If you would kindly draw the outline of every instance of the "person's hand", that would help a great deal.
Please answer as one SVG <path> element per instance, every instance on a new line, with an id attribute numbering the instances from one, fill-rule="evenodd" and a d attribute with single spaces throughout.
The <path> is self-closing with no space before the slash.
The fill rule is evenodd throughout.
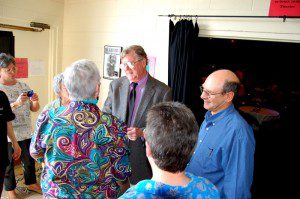
<path id="1" fill-rule="evenodd" d="M 35 102 L 35 101 L 39 101 L 39 97 L 38 97 L 37 93 L 34 93 L 32 97 L 31 96 L 30 101 Z"/>
<path id="2" fill-rule="evenodd" d="M 18 143 L 19 142 L 14 142 L 16 143 L 12 143 L 12 144 L 14 151 L 13 155 L 12 156 L 14 160 L 20 159 L 19 158 L 21 154 L 21 149 Z"/>
<path id="3" fill-rule="evenodd" d="M 30 103 L 31 101 L 30 105 L 30 109 L 32 112 L 36 112 L 38 111 L 40 107 L 39 102 L 39 98 L 37 94 L 38 93 L 34 93 L 30 98 Z"/>
<path id="4" fill-rule="evenodd" d="M 143 133 L 142 129 L 135 127 L 131 127 L 127 128 L 127 134 L 129 139 L 133 141 L 135 141 L 137 138 L 142 137 L 143 137 Z"/>
<path id="5" fill-rule="evenodd" d="M 20 94 L 15 103 L 17 103 L 19 107 L 20 106 L 21 106 L 29 99 L 26 93 L 22 93 L 21 96 Z"/>

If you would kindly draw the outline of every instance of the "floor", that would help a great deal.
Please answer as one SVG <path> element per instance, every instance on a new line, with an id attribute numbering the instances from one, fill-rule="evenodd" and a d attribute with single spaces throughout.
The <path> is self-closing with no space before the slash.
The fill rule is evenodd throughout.
<path id="1" fill-rule="evenodd" d="M 17 190 L 18 196 L 21 199 L 21 198 L 24 199 L 22 198 L 31 199 L 42 199 L 43 197 L 42 195 L 34 192 L 30 192 L 30 191 L 25 193 L 21 193 L 18 191 Z M 3 190 L 1 199 L 8 199 L 7 192 L 4 190 Z"/>
<path id="2" fill-rule="evenodd" d="M 31 199 L 42 199 L 43 197 L 41 194 L 34 192 L 28 190 L 26 185 L 24 183 L 23 173 L 21 165 L 20 164 L 16 166 L 15 167 L 15 171 L 17 186 L 16 191 L 20 199 L 22 198 Z M 41 164 L 40 166 L 37 162 L 36 164 L 36 171 L 37 179 L 39 179 L 41 171 Z M 8 199 L 8 197 L 7 193 L 3 188 L 1 199 Z"/>

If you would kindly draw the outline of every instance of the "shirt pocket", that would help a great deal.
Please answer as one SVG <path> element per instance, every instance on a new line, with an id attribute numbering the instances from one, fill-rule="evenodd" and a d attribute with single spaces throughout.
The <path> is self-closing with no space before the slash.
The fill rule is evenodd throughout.
<path id="1" fill-rule="evenodd" d="M 204 146 L 204 150 L 203 148 L 201 155 L 201 158 L 198 160 L 200 165 L 208 172 L 213 172 L 219 169 L 219 166 L 218 166 L 220 162 L 221 161 L 218 153 L 214 148 L 215 147 Z"/>

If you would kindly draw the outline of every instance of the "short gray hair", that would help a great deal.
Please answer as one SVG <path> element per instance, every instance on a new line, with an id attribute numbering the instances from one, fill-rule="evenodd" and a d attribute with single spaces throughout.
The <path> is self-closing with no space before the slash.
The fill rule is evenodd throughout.
<path id="1" fill-rule="evenodd" d="M 78 101 L 94 99 L 94 96 L 96 92 L 96 89 L 97 85 L 100 85 L 100 78 L 99 71 L 96 64 L 89 60 L 83 59 L 77 61 L 73 63 L 67 68 L 66 69 L 63 74 L 64 77 L 63 82 L 67 89 L 69 93 L 69 96 L 70 100 L 74 100 Z"/>
<path id="2" fill-rule="evenodd" d="M 238 92 L 240 88 L 240 82 L 234 81 L 230 81 L 226 80 L 223 86 L 223 93 L 232 92 L 234 92 L 234 98 L 238 97 Z"/>
<path id="3" fill-rule="evenodd" d="M 125 58 L 124 57 L 132 52 L 134 52 L 136 56 L 137 59 L 145 59 L 148 65 L 148 57 L 143 47 L 139 45 L 132 45 L 128 47 L 123 50 L 121 54 L 121 59 Z"/>
<path id="4" fill-rule="evenodd" d="M 61 73 L 59 74 L 55 76 L 54 75 L 53 82 L 53 89 L 56 95 L 59 96 L 59 94 L 61 90 L 61 84 L 63 80 L 63 74 Z"/>
<path id="5" fill-rule="evenodd" d="M 16 64 L 15 61 L 14 57 L 9 54 L 4 53 L 0 53 L 0 68 L 4 68 L 8 67 L 11 63 L 14 65 Z"/>

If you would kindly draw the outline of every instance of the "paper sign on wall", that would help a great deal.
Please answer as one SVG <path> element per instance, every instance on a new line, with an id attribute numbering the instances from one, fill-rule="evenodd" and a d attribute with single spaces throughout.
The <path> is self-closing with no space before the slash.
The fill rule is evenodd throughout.
<path id="1" fill-rule="evenodd" d="M 300 16 L 300 0 L 272 0 L 270 1 L 269 16 Z"/>
<path id="2" fill-rule="evenodd" d="M 18 69 L 17 68 L 17 73 L 15 77 L 16 78 L 28 78 L 28 59 L 26 58 L 15 58 L 16 65 Z"/>
<path id="3" fill-rule="evenodd" d="M 155 74 L 156 57 L 152 56 L 148 56 L 148 66 L 147 64 L 146 69 L 153 78 Z"/>
<path id="4" fill-rule="evenodd" d="M 45 75 L 45 65 L 44 61 L 36 60 L 30 60 L 29 63 L 29 75 L 32 76 L 41 76 Z"/>

